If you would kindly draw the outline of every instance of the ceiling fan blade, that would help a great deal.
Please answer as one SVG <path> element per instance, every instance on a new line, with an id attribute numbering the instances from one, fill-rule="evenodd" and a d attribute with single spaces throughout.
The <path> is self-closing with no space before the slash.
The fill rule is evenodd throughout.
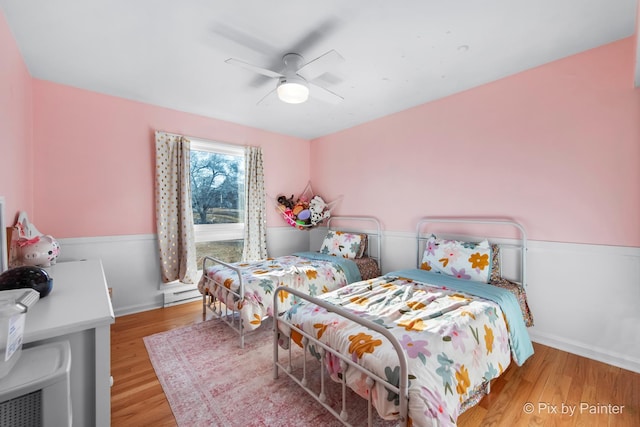
<path id="1" fill-rule="evenodd" d="M 302 66 L 296 73 L 309 81 L 313 80 L 328 71 L 339 63 L 343 62 L 344 58 L 335 50 L 331 50 Z"/>
<path id="2" fill-rule="evenodd" d="M 270 91 L 255 104 L 258 105 L 269 105 L 269 102 L 270 100 L 273 96 L 276 91 L 276 88 L 275 88 Z"/>
<path id="3" fill-rule="evenodd" d="M 282 77 L 283 75 L 274 71 L 265 68 L 259 67 L 249 63 L 233 58 L 228 58 L 225 62 L 229 64 L 236 65 L 259 74 L 269 77 L 274 78 Z"/>
<path id="4" fill-rule="evenodd" d="M 343 20 L 335 16 L 330 16 L 317 24 L 315 27 L 307 32 L 293 44 L 288 46 L 288 52 L 308 52 L 319 46 L 321 42 L 328 39 L 334 33 L 339 29 L 343 22 Z"/>
<path id="5" fill-rule="evenodd" d="M 313 83 L 309 82 L 310 91 L 311 97 L 329 103 L 334 104 L 338 104 L 340 103 L 345 99 L 339 95 L 328 89 Z"/>
<path id="6" fill-rule="evenodd" d="M 238 47 L 242 49 L 250 50 L 252 55 L 258 54 L 269 57 L 277 56 L 279 49 L 274 46 L 269 44 L 263 39 L 239 28 L 220 22 L 216 22 L 210 26 L 211 33 L 215 36 L 215 41 L 217 45 L 226 44 L 228 48 L 237 51 Z M 234 46 L 229 46 L 230 43 Z"/>

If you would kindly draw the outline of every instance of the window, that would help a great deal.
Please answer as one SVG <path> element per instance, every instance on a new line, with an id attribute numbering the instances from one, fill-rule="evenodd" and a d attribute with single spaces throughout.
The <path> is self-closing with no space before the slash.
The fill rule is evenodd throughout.
<path id="1" fill-rule="evenodd" d="M 201 269 L 204 256 L 211 255 L 228 262 L 238 262 L 242 257 L 244 229 L 245 155 L 243 147 L 191 139 L 190 182 L 191 186 L 193 215 L 196 245 L 197 265 Z"/>

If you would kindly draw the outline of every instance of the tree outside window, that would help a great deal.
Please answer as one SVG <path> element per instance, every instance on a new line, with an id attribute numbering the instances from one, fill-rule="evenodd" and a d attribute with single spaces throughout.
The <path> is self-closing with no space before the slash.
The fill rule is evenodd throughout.
<path id="1" fill-rule="evenodd" d="M 191 140 L 190 178 L 194 226 L 196 238 L 197 265 L 202 269 L 202 260 L 207 254 L 228 262 L 241 261 L 243 244 L 244 214 L 245 163 L 243 147 L 232 146 L 211 142 Z"/>

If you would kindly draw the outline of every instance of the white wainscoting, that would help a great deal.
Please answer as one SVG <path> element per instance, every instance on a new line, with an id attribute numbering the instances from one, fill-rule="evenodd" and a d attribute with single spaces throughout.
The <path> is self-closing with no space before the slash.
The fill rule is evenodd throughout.
<path id="1" fill-rule="evenodd" d="M 166 285 L 161 283 L 159 261 L 156 236 L 152 234 L 146 235 L 131 235 L 59 239 L 61 254 L 58 262 L 98 258 L 102 260 L 108 286 L 113 289 L 112 300 L 115 315 L 119 316 L 161 307 L 165 304 L 165 290 L 187 291 L 190 286 L 178 285 Z M 268 252 L 270 256 L 279 256 L 298 251 L 306 251 L 309 246 L 309 236 L 307 232 L 298 230 L 292 227 L 271 227 L 267 231 Z M 195 289 L 196 285 L 190 287 Z"/>
<path id="2" fill-rule="evenodd" d="M 640 254 L 639 248 L 529 241 L 528 262 L 528 298 L 536 323 L 529 331 L 532 338 L 536 342 L 634 371 L 640 372 Z M 108 286 L 113 288 L 113 305 L 116 316 L 161 307 L 163 303 L 155 235 L 60 239 L 62 260 L 101 258 L 103 263 Z M 299 231 L 291 227 L 274 227 L 268 229 L 267 236 L 269 255 L 276 256 L 307 250 L 316 250 L 326 230 Z M 385 232 L 383 238 L 383 272 L 415 267 L 416 263 L 416 242 L 414 233 Z M 514 276 L 514 267 L 505 266 L 506 277 Z M 509 260 L 508 250 L 504 255 Z"/>
<path id="3" fill-rule="evenodd" d="M 529 305 L 534 317 L 535 326 L 529 329 L 532 341 L 640 373 L 640 248 L 533 241 L 529 241 L 527 261 L 527 290 Z M 383 241 L 383 272 L 415 267 L 417 260 L 415 234 L 386 232 Z M 505 259 L 504 277 L 515 278 L 514 265 L 507 260 L 517 258 L 503 249 Z"/>
<path id="4" fill-rule="evenodd" d="M 108 287 L 112 288 L 112 303 L 115 315 L 127 314 L 161 307 L 163 302 L 163 295 L 159 289 L 160 275 L 158 250 L 156 236 L 151 234 L 148 235 L 130 235 L 59 239 L 61 250 L 59 261 L 90 259 L 98 258 L 102 260 Z M 53 277 L 54 288 L 55 293 L 55 277 Z"/>
<path id="5" fill-rule="evenodd" d="M 529 253 L 529 301 L 535 317 L 535 325 L 530 332 L 532 339 L 537 342 L 640 373 L 640 248 L 569 244 L 545 242 L 531 242 Z"/>

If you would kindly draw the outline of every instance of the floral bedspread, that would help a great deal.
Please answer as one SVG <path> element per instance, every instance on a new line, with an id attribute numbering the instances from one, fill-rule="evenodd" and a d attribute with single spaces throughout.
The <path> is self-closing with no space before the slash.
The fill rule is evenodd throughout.
<path id="1" fill-rule="evenodd" d="M 512 353 L 510 346 L 512 338 L 505 321 L 505 312 L 495 302 L 438 283 L 445 275 L 430 274 L 428 283 L 396 275 L 394 273 L 371 280 L 358 282 L 323 295 L 322 299 L 385 327 L 395 335 L 406 352 L 409 365 L 409 416 L 414 426 L 431 426 L 435 418 L 442 427 L 456 425 L 461 406 L 484 382 L 498 377 L 509 365 Z M 377 332 L 367 329 L 311 303 L 303 302 L 290 309 L 283 318 L 333 348 L 338 350 L 392 383 L 399 384 L 399 366 L 397 356 L 390 343 Z M 372 390 L 374 405 L 382 418 L 393 419 L 398 410 L 399 396 L 379 386 Z M 346 373 L 347 383 L 360 395 L 366 398 L 367 388 L 362 374 L 352 368 Z M 509 319 L 510 327 L 526 330 L 518 304 L 513 295 L 498 287 L 498 292 L 509 293 L 512 306 L 508 311 L 518 313 L 519 319 Z M 519 366 L 533 351 L 533 347 L 529 350 L 526 342 L 519 342 L 526 350 L 513 354 Z M 327 367 L 334 380 L 341 374 L 339 364 L 329 358 Z M 300 345 L 300 334 L 293 332 L 290 337 Z M 283 333 L 290 334 L 287 328 L 279 325 Z M 480 288 L 490 285 L 477 283 L 473 285 Z"/>
<path id="2" fill-rule="evenodd" d="M 244 298 L 240 298 L 227 290 L 239 291 L 239 284 L 236 272 L 222 265 L 217 264 L 207 268 L 206 276 L 213 280 L 206 280 L 204 273 L 198 284 L 199 292 L 213 294 L 229 308 L 239 311 L 245 330 L 253 330 L 259 327 L 265 317 L 273 315 L 273 291 L 279 286 L 285 286 L 299 290 L 311 296 L 317 296 L 344 286 L 361 278 L 358 268 L 352 260 L 309 252 L 306 252 L 249 263 L 235 263 L 234 265 L 242 268 L 242 278 L 244 286 Z M 297 301 L 293 295 L 281 294 L 282 298 L 279 306 L 285 311 Z"/>

